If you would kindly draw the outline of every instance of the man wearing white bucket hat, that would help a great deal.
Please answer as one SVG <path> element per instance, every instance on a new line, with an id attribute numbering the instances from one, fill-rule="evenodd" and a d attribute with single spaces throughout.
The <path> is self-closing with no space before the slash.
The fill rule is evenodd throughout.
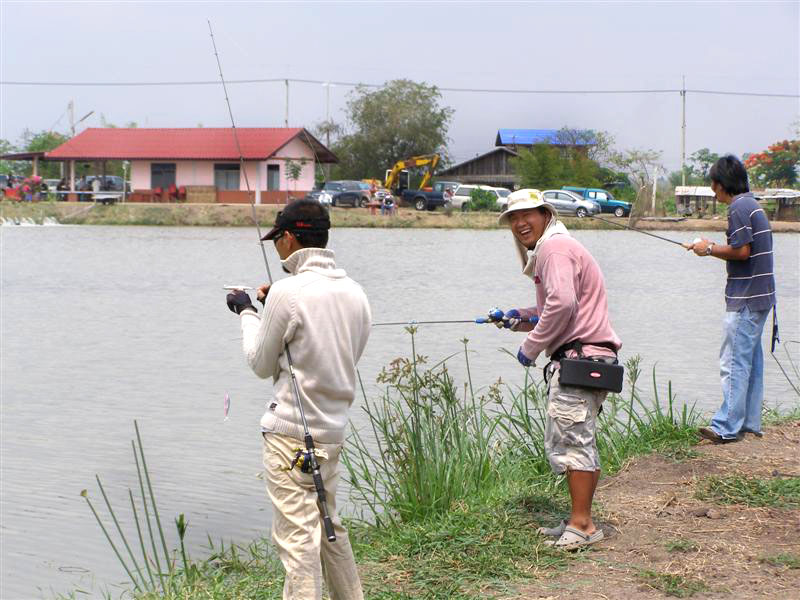
<path id="1" fill-rule="evenodd" d="M 528 333 L 518 352 L 518 359 L 525 367 L 532 366 L 542 352 L 550 358 L 544 370 L 548 388 L 547 419 L 544 444 L 551 467 L 558 474 L 566 473 L 571 500 L 570 518 L 554 528 L 540 528 L 539 533 L 557 538 L 551 545 L 564 549 L 573 549 L 600 541 L 604 533 L 592 522 L 591 505 L 601 469 L 595 440 L 597 417 L 608 391 L 591 378 L 604 380 L 610 368 L 621 386 L 621 367 L 613 366 L 622 343 L 610 326 L 604 280 L 598 264 L 584 246 L 572 237 L 557 216 L 556 208 L 544 201 L 540 190 L 524 189 L 509 194 L 507 209 L 499 217 L 499 224 L 508 225 L 511 230 L 524 274 L 535 281 L 536 307 L 510 309 L 496 325 Z M 585 380 L 567 371 L 576 366 L 589 365 Z M 535 324 L 531 323 L 533 316 L 538 318 Z"/>

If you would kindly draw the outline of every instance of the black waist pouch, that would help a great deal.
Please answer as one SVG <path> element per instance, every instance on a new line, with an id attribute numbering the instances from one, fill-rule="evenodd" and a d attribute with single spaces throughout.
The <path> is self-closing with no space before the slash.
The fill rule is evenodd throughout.
<path id="1" fill-rule="evenodd" d="M 560 362 L 559 385 L 575 386 L 609 391 L 617 393 L 621 392 L 623 385 L 624 369 L 622 365 L 587 359 L 576 359 L 562 358 Z"/>

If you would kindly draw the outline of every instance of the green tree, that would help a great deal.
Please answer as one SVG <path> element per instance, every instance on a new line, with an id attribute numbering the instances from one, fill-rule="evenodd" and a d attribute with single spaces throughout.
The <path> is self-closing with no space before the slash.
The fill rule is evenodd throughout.
<path id="1" fill-rule="evenodd" d="M 337 140 L 332 149 L 341 161 L 334 169 L 332 175 L 338 178 L 359 179 L 367 177 L 383 178 L 386 169 L 391 167 L 396 161 L 416 155 L 438 153 L 443 155 L 442 164 L 446 164 L 447 158 L 443 154 L 447 141 L 447 133 L 454 110 L 441 105 L 441 94 L 437 87 L 402 79 L 387 82 L 382 88 L 375 91 L 361 85 L 351 92 L 347 105 L 348 133 Z"/>
<path id="2" fill-rule="evenodd" d="M 304 158 L 302 158 L 297 161 L 291 160 L 287 160 L 285 164 L 285 168 L 287 180 L 294 182 L 294 190 L 297 191 L 297 183 L 302 173 L 303 168 L 308 161 Z"/>
<path id="3" fill-rule="evenodd" d="M 50 131 L 46 131 L 34 132 L 25 128 L 20 140 L 19 147 L 25 152 L 46 152 L 54 149 L 68 141 L 69 137 L 61 133 Z M 61 177 L 61 168 L 59 162 L 51 162 L 41 161 L 38 167 L 38 174 L 44 178 L 57 178 Z M 26 176 L 32 174 L 32 162 L 20 163 L 20 169 Z"/>
<path id="4" fill-rule="evenodd" d="M 0 174 L 23 175 L 25 174 L 24 167 L 24 163 L 18 161 L 0 160 Z M 19 152 L 19 149 L 12 143 L 4 139 L 0 139 L 0 154 L 4 155 Z"/>
<path id="5" fill-rule="evenodd" d="M 615 142 L 613 137 L 609 132 L 597 130 L 572 128 L 568 126 L 564 126 L 556 132 L 556 137 L 558 144 L 565 146 L 580 153 L 598 164 L 605 162 L 613 152 L 613 147 Z"/>
<path id="6" fill-rule="evenodd" d="M 718 154 L 712 152 L 707 148 L 703 148 L 690 155 L 689 160 L 692 174 L 699 178 L 706 185 L 710 184 L 710 179 L 708 176 L 710 169 L 719 158 Z M 687 176 L 687 184 L 689 178 Z"/>
<path id="7" fill-rule="evenodd" d="M 518 151 L 518 156 L 511 158 L 511 167 L 520 178 L 522 188 L 534 188 L 545 189 L 559 186 L 562 180 L 570 178 L 571 173 L 566 173 L 570 168 L 569 161 L 563 158 L 558 148 L 545 144 L 536 144 L 529 149 L 523 148 Z"/>

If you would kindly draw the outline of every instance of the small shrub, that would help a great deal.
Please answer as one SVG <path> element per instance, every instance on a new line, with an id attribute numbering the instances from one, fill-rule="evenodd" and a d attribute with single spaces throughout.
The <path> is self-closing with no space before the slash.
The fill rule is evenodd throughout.
<path id="1" fill-rule="evenodd" d="M 668 552 L 675 552 L 686 553 L 696 551 L 698 548 L 696 544 L 693 541 L 679 538 L 680 539 L 669 540 L 665 545 Z"/>
<path id="2" fill-rule="evenodd" d="M 704 480 L 699 487 L 696 494 L 699 499 L 715 501 L 724 504 L 740 504 L 753 507 L 763 507 L 796 508 L 800 507 L 800 478 L 792 477 L 785 479 L 778 478 L 770 479 L 760 479 L 736 474 L 727 476 L 711 476 Z"/>
<path id="3" fill-rule="evenodd" d="M 690 597 L 699 592 L 707 591 L 708 587 L 702 580 L 686 578 L 680 575 L 662 573 L 658 573 L 650 570 L 644 570 L 639 573 L 639 578 L 646 584 L 664 593 L 668 596 L 683 598 Z"/>
<path id="4" fill-rule="evenodd" d="M 487 190 L 476 188 L 471 191 L 470 195 L 469 208 L 474 211 L 493 211 L 497 210 L 497 197 L 495 193 Z"/>
<path id="5" fill-rule="evenodd" d="M 790 553 L 784 553 L 773 556 L 760 558 L 759 562 L 768 564 L 777 567 L 786 567 L 790 569 L 800 569 L 800 556 Z"/>

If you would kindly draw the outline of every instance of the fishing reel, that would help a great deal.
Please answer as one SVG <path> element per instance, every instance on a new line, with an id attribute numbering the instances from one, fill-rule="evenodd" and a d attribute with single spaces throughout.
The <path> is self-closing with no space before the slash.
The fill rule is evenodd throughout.
<path id="1" fill-rule="evenodd" d="M 297 467 L 302 473 L 311 474 L 313 469 L 312 465 L 311 454 L 310 452 L 301 448 L 295 448 L 296 454 L 288 467 L 284 467 L 283 470 L 290 471 Z M 317 459 L 327 459 L 328 457 L 325 451 L 314 448 L 314 454 Z"/>

